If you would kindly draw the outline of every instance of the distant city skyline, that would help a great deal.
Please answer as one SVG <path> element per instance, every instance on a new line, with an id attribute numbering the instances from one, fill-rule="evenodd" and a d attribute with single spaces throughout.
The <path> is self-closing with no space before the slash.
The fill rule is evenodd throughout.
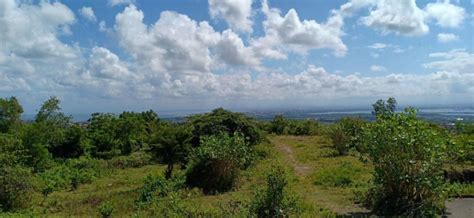
<path id="1" fill-rule="evenodd" d="M 120 0 L 96 1 L 89 0 L 27 1 L 3 0 L 0 4 L 0 98 L 16 96 L 25 109 L 25 114 L 33 114 L 49 96 L 57 96 L 62 102 L 62 109 L 69 114 L 86 114 L 96 111 L 117 113 L 124 110 L 189 111 L 204 111 L 219 107 L 247 111 L 277 109 L 335 109 L 368 108 L 376 99 L 394 96 L 401 105 L 424 107 L 474 107 L 474 0 L 393 1 L 387 0 L 337 0 L 333 1 L 313 0 L 290 1 L 278 0 L 193 0 L 171 1 Z"/>

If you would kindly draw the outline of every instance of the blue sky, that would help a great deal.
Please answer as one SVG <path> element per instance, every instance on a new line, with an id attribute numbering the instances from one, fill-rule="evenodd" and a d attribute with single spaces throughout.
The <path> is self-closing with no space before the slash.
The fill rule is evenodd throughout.
<path id="1" fill-rule="evenodd" d="M 24 1 L 5 0 L 0 3 L 0 97 L 18 96 L 27 113 L 33 113 L 48 96 L 58 96 L 62 101 L 63 109 L 69 113 L 89 113 L 95 111 L 119 112 L 125 110 L 147 110 L 167 111 L 205 110 L 221 106 L 231 109 L 244 110 L 282 108 L 286 109 L 343 108 L 367 106 L 376 99 L 394 96 L 404 105 L 427 106 L 474 106 L 474 23 L 473 0 L 450 1 L 380 0 L 337 0 L 333 1 L 311 0 L 292 1 L 270 0 L 183 0 L 179 1 L 161 0 L 154 1 L 136 0 L 103 0 Z"/>

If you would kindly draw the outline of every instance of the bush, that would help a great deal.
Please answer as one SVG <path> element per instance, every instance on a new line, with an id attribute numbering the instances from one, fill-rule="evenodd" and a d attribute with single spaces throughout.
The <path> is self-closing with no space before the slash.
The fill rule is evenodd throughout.
<path id="1" fill-rule="evenodd" d="M 145 179 L 144 184 L 138 191 L 139 195 L 136 202 L 139 206 L 148 204 L 154 200 L 165 197 L 170 193 L 178 190 L 184 187 L 184 183 L 185 181 L 184 177 L 175 177 L 171 179 L 167 179 L 162 176 L 156 176 L 148 175 Z"/>
<path id="2" fill-rule="evenodd" d="M 105 218 L 110 217 L 112 214 L 114 210 L 114 208 L 112 204 L 108 202 L 103 202 L 99 207 L 99 211 L 102 217 Z"/>
<path id="3" fill-rule="evenodd" d="M 192 131 L 193 137 L 191 142 L 195 148 L 196 147 L 199 146 L 201 141 L 203 137 L 216 135 L 220 135 L 225 134 L 232 135 L 237 132 L 242 134 L 246 142 L 247 143 L 252 146 L 258 144 L 264 139 L 262 131 L 258 127 L 257 122 L 252 118 L 240 113 L 236 113 L 225 110 L 220 108 L 214 110 L 210 113 L 200 115 L 196 115 L 188 118 L 188 120 L 194 128 L 193 133 Z"/>
<path id="4" fill-rule="evenodd" d="M 47 190 L 57 190 L 70 188 L 71 189 L 75 189 L 81 184 L 90 183 L 98 177 L 100 173 L 100 166 L 98 161 L 90 158 L 82 157 L 78 159 L 71 159 L 67 160 L 65 164 L 57 165 L 39 174 L 39 175 L 42 180 L 46 185 L 43 191 L 45 193 L 50 192 Z"/>
<path id="5" fill-rule="evenodd" d="M 432 216 L 441 211 L 444 199 L 443 193 L 445 185 L 442 175 L 442 167 L 446 157 L 445 153 L 448 142 L 447 137 L 434 130 L 424 121 L 417 119 L 415 111 L 410 109 L 406 113 L 392 114 L 383 114 L 377 117 L 377 121 L 364 133 L 364 144 L 366 145 L 368 157 L 374 166 L 374 173 L 373 186 L 369 192 L 368 199 L 374 210 L 380 214 L 395 215 L 426 216 Z"/>
<path id="6" fill-rule="evenodd" d="M 343 118 L 335 124 L 330 134 L 330 138 L 332 139 L 333 145 L 335 149 L 339 154 L 339 155 L 343 155 L 347 154 L 349 150 L 353 148 L 360 152 L 364 152 L 365 149 L 361 147 L 361 145 L 359 142 L 363 131 L 363 127 L 367 124 L 363 120 L 356 118 Z"/>
<path id="7" fill-rule="evenodd" d="M 9 211 L 26 208 L 29 205 L 32 194 L 34 191 L 34 187 L 33 183 L 34 179 L 33 175 L 30 169 L 25 168 L 18 166 L 0 166 L 0 211 Z"/>
<path id="8" fill-rule="evenodd" d="M 258 191 L 254 199 L 250 205 L 250 216 L 265 217 L 287 217 L 292 214 L 296 214 L 300 212 L 300 208 L 298 206 L 296 198 L 288 195 L 286 190 L 288 183 L 287 177 L 285 171 L 281 167 L 277 167 L 268 174 L 267 179 L 267 184 L 266 188 Z"/>
<path id="9" fill-rule="evenodd" d="M 138 152 L 131 153 L 130 155 L 126 156 L 121 156 L 115 157 L 107 161 L 109 167 L 124 169 L 127 168 L 135 168 L 147 165 L 152 163 L 152 155 L 146 152 L 142 151 L 138 151 Z"/>
<path id="10" fill-rule="evenodd" d="M 198 187 L 203 189 L 204 193 L 218 193 L 227 191 L 234 187 L 238 177 L 239 170 L 249 166 L 254 158 L 254 154 L 242 136 L 236 134 L 232 137 L 227 135 L 204 137 L 200 147 L 194 150 L 189 168 L 186 173 L 186 183 L 193 187 Z"/>

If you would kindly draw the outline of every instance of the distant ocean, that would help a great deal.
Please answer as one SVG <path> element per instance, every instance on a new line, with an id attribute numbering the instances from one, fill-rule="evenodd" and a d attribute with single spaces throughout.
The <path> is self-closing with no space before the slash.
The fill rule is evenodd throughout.
<path id="1" fill-rule="evenodd" d="M 326 111 L 304 110 L 280 110 L 282 111 L 274 110 L 264 111 L 255 111 L 241 112 L 260 120 L 271 120 L 276 115 L 281 114 L 290 119 L 313 119 L 321 121 L 319 122 L 330 123 L 335 122 L 344 117 L 356 117 L 368 120 L 374 120 L 374 117 L 369 110 L 358 110 L 336 111 Z M 419 109 L 418 116 L 424 119 L 443 124 L 452 124 L 457 121 L 461 121 L 474 122 L 474 109 L 469 108 L 467 109 L 431 109 Z M 179 122 L 184 121 L 187 116 L 194 114 L 198 114 L 202 111 L 193 113 L 192 112 L 175 114 L 171 113 L 165 114 L 158 114 L 161 119 Z M 90 118 L 90 114 L 72 114 L 73 120 L 75 122 L 85 122 Z M 34 120 L 34 115 L 25 115 L 21 118 L 28 121 Z"/>

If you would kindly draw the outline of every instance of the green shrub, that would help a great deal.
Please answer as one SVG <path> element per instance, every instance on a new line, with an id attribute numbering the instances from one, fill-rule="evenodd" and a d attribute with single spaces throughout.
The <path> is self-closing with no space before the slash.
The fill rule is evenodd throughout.
<path id="1" fill-rule="evenodd" d="M 57 165 L 39 174 L 39 176 L 46 185 L 42 193 L 48 193 L 48 190 L 57 190 L 70 188 L 75 189 L 81 184 L 89 183 L 96 179 L 100 174 L 100 165 L 97 160 L 85 157 L 82 157 L 78 159 L 71 159 L 67 160 L 64 164 Z"/>
<path id="2" fill-rule="evenodd" d="M 368 157 L 374 166 L 374 173 L 373 186 L 369 192 L 368 197 L 369 202 L 375 211 L 380 214 L 395 215 L 426 216 L 433 216 L 441 211 L 444 203 L 444 189 L 445 185 L 442 174 L 442 167 L 446 157 L 446 150 L 449 140 L 445 135 L 441 134 L 424 121 L 417 119 L 414 109 L 407 109 L 405 113 L 382 114 L 377 116 L 377 121 L 364 133 L 364 144 L 366 145 Z"/>
<path id="3" fill-rule="evenodd" d="M 114 210 L 114 208 L 112 204 L 108 202 L 103 202 L 99 207 L 99 211 L 101 215 L 103 218 L 107 218 L 111 216 Z"/>
<path id="4" fill-rule="evenodd" d="M 188 169 L 186 172 L 186 183 L 193 187 L 199 187 L 206 193 L 216 193 L 225 192 L 233 188 L 237 181 L 239 170 L 249 166 L 254 158 L 254 154 L 242 136 L 236 134 L 232 137 L 225 134 L 220 136 L 212 136 L 204 138 L 201 143 L 201 147 L 195 149 Z"/>
<path id="5" fill-rule="evenodd" d="M 28 151 L 23 148 L 22 141 L 9 134 L 4 134 L 0 133 L 0 166 L 11 166 L 15 165 L 20 164 L 22 165 L 26 163 L 28 158 L 27 152 Z"/>
<path id="6" fill-rule="evenodd" d="M 183 176 L 178 176 L 171 179 L 167 179 L 162 176 L 156 176 L 148 175 L 145 179 L 143 186 L 138 190 L 138 197 L 136 203 L 140 206 L 147 205 L 156 199 L 166 197 L 170 193 L 178 190 L 184 187 L 185 180 Z"/>
<path id="7" fill-rule="evenodd" d="M 282 167 L 277 167 L 269 173 L 267 177 L 267 183 L 266 188 L 258 191 L 254 199 L 250 205 L 250 216 L 265 217 L 284 217 L 301 212 L 295 197 L 288 195 L 287 190 L 288 183 L 287 176 Z"/>
<path id="8" fill-rule="evenodd" d="M 33 175 L 30 169 L 25 168 L 18 166 L 0 166 L 0 211 L 11 211 L 26 208 L 30 203 L 31 196 L 34 191 L 34 187 L 33 183 L 34 179 Z"/>
<path id="9" fill-rule="evenodd" d="M 122 169 L 129 168 L 135 168 L 140 167 L 151 164 L 152 162 L 152 155 L 147 152 L 141 151 L 137 151 L 139 152 L 134 152 L 127 156 L 121 156 L 115 157 L 107 161 L 108 166 L 114 168 L 118 168 Z"/>
<path id="10" fill-rule="evenodd" d="M 330 138 L 332 139 L 333 145 L 335 149 L 339 154 L 339 155 L 343 155 L 347 154 L 349 150 L 353 148 L 360 152 L 364 152 L 364 150 L 359 142 L 362 134 L 363 128 L 366 124 L 363 120 L 356 118 L 343 118 L 334 125 L 332 130 L 330 133 Z"/>

